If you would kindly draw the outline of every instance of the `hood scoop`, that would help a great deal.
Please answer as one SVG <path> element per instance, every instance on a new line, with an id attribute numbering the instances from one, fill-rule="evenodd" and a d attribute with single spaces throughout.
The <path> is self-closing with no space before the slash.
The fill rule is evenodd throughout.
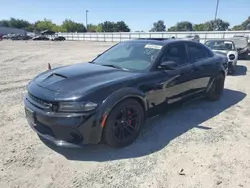
<path id="1" fill-rule="evenodd" d="M 37 84 L 40 85 L 42 87 L 46 87 L 58 82 L 59 82 L 67 78 L 66 76 L 60 74 L 54 73 L 51 74 L 43 79 L 44 80 L 39 80 L 41 81 Z"/>

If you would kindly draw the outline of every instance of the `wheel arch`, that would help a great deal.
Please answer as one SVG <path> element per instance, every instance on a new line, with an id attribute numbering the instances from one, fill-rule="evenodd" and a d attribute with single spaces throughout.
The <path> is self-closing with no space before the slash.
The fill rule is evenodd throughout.
<path id="1" fill-rule="evenodd" d="M 146 98 L 144 93 L 141 91 L 135 88 L 127 88 L 129 87 L 121 89 L 117 91 L 116 91 L 107 97 L 103 102 L 100 109 L 99 114 L 103 117 L 104 115 L 108 115 L 109 113 L 114 107 L 115 106 L 122 101 L 128 99 L 133 99 L 139 102 L 145 112 L 147 112 L 148 106 Z"/>

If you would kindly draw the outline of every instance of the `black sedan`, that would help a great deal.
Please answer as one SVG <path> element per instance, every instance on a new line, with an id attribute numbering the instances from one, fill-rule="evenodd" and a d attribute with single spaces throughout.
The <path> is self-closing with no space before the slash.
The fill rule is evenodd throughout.
<path id="1" fill-rule="evenodd" d="M 67 39 L 65 37 L 61 36 L 57 36 L 53 39 L 51 40 L 54 41 L 65 41 Z"/>
<path id="2" fill-rule="evenodd" d="M 43 40 L 41 41 L 47 40 L 51 40 L 47 37 L 42 35 L 41 36 L 37 36 L 32 39 L 33 40 Z"/>
<path id="3" fill-rule="evenodd" d="M 196 96 L 203 95 L 208 99 L 214 101 L 218 100 L 223 92 L 226 73 L 227 57 L 216 54 L 202 44 L 190 41 L 176 40 L 147 40 L 133 40 L 120 43 L 112 47 L 96 58 L 92 62 L 79 64 L 52 69 L 42 73 L 33 79 L 27 86 L 28 91 L 24 99 L 26 116 L 30 125 L 37 134 L 42 138 L 58 146 L 77 147 L 87 144 L 97 144 L 103 141 L 107 144 L 113 147 L 123 147 L 129 145 L 135 140 L 148 117 L 156 111 L 179 101 L 187 100 Z"/>

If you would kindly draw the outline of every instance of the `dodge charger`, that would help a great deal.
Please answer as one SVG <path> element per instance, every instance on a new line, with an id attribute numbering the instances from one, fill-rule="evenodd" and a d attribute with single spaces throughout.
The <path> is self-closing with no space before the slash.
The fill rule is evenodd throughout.
<path id="1" fill-rule="evenodd" d="M 227 65 L 227 57 L 214 52 L 204 45 L 196 42 L 170 39 L 138 39 L 119 43 L 113 46 L 98 56 L 90 62 L 82 63 L 50 69 L 40 74 L 31 80 L 27 86 L 27 92 L 24 99 L 26 118 L 31 128 L 43 139 L 57 146 L 68 147 L 80 147 L 86 144 L 92 144 L 105 143 L 110 146 L 116 148 L 128 146 L 135 140 L 143 127 L 147 119 L 151 116 L 152 112 L 159 112 L 175 103 L 188 100 L 197 96 L 203 96 L 209 100 L 214 101 L 219 100 L 223 91 Z"/>

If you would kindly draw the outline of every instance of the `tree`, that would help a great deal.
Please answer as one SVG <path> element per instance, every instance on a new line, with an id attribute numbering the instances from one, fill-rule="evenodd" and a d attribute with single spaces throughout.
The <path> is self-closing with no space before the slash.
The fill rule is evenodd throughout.
<path id="1" fill-rule="evenodd" d="M 242 24 L 234 26 L 232 29 L 233 30 L 250 30 L 250 16 L 243 22 L 242 23 Z"/>
<path id="2" fill-rule="evenodd" d="M 27 28 L 31 25 L 28 21 L 20 19 L 11 18 L 9 21 L 9 27 L 22 29 L 26 29 Z"/>
<path id="3" fill-rule="evenodd" d="M 242 26 L 243 25 L 237 25 L 232 28 L 233 31 L 244 30 Z"/>
<path id="4" fill-rule="evenodd" d="M 169 28 L 168 31 L 171 32 L 177 31 L 177 27 L 175 26 L 173 26 Z"/>
<path id="5" fill-rule="evenodd" d="M 118 32 L 130 32 L 130 29 L 127 24 L 123 21 L 120 21 L 116 23 L 115 27 L 115 31 Z"/>
<path id="6" fill-rule="evenodd" d="M 38 21 L 34 24 L 35 26 L 35 30 L 37 31 L 50 30 L 56 32 L 66 32 L 67 30 L 63 28 L 62 27 L 57 25 L 50 20 L 46 19 L 42 20 L 44 21 Z"/>
<path id="7" fill-rule="evenodd" d="M 103 32 L 115 32 L 116 30 L 115 26 L 116 28 L 116 24 L 114 22 L 106 21 L 102 23 L 101 24 Z"/>
<path id="8" fill-rule="evenodd" d="M 214 20 L 208 21 L 204 23 L 205 29 L 204 27 L 205 31 L 214 31 L 212 30 L 219 31 L 224 31 L 228 30 L 228 29 L 230 25 L 229 23 L 220 19 L 218 19 Z"/>
<path id="9" fill-rule="evenodd" d="M 9 21 L 7 20 L 0 20 L 0 26 L 5 27 L 9 27 Z"/>
<path id="10" fill-rule="evenodd" d="M 101 24 L 98 24 L 96 27 L 96 32 L 103 32 L 103 29 Z"/>
<path id="11" fill-rule="evenodd" d="M 199 24 L 195 24 L 193 27 L 193 30 L 198 31 L 206 31 L 206 25 L 203 23 Z"/>
<path id="12" fill-rule="evenodd" d="M 228 29 L 230 25 L 229 23 L 220 19 L 216 19 L 215 21 L 211 21 L 212 25 L 214 26 L 214 30 L 219 31 L 224 31 L 228 30 Z"/>
<path id="13" fill-rule="evenodd" d="M 163 20 L 159 20 L 159 21 L 153 23 L 153 28 L 149 31 L 154 32 L 160 32 L 165 31 L 166 27 Z"/>
<path id="14" fill-rule="evenodd" d="M 246 19 L 248 20 L 246 20 L 241 24 L 243 29 L 246 30 L 250 23 L 250 16 Z"/>
<path id="15" fill-rule="evenodd" d="M 87 26 L 89 32 L 96 32 L 97 28 L 97 25 L 92 24 L 88 24 L 88 28 Z"/>
<path id="16" fill-rule="evenodd" d="M 181 21 L 183 22 L 178 22 L 176 25 L 177 31 L 193 31 L 193 26 L 191 22 L 185 21 Z"/>
<path id="17" fill-rule="evenodd" d="M 60 26 L 68 32 L 85 32 L 87 31 L 85 26 L 81 23 L 78 23 L 68 19 L 67 18 L 64 22 L 63 20 L 62 26 Z"/>

